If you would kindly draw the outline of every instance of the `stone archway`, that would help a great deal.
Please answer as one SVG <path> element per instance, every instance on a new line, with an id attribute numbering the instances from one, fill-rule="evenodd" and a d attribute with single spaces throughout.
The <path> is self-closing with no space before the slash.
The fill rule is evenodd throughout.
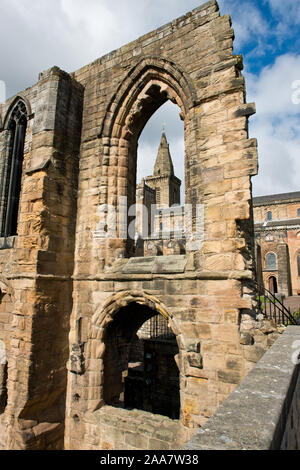
<path id="1" fill-rule="evenodd" d="M 257 172 L 257 145 L 255 139 L 248 139 L 248 117 L 256 111 L 254 105 L 246 103 L 241 58 L 232 55 L 233 32 L 229 17 L 220 17 L 217 6 L 214 0 L 179 20 L 104 57 L 72 76 L 85 86 L 81 140 L 76 244 L 75 249 L 74 285 L 70 340 L 72 351 L 68 387 L 66 448 L 116 448 L 121 442 L 122 448 L 155 448 L 157 442 L 136 431 L 133 437 L 126 426 L 122 435 L 117 435 L 120 423 L 133 420 L 135 413 L 104 404 L 106 333 L 121 311 L 131 305 L 157 311 L 165 317 L 176 336 L 178 345 L 182 409 L 180 422 L 187 432 L 202 425 L 241 380 L 250 367 L 244 348 L 240 341 L 240 330 L 255 302 L 255 294 L 250 286 L 254 276 L 253 229 L 251 222 L 251 176 Z M 201 205 L 201 243 L 187 243 L 187 254 L 179 246 L 177 256 L 158 256 L 154 246 L 137 262 L 128 235 L 129 219 L 123 220 L 118 209 L 129 206 L 135 201 L 137 141 L 148 119 L 168 99 L 179 106 L 184 125 L 185 153 L 185 202 L 194 208 Z M 116 233 L 112 236 L 109 230 L 112 215 L 107 210 L 103 222 L 98 211 L 100 205 L 112 207 L 117 220 Z M 95 236 L 101 221 L 106 230 L 103 236 Z M 192 213 L 192 229 L 197 215 Z M 174 440 L 166 448 L 174 446 Z"/>
<path id="2" fill-rule="evenodd" d="M 132 302 L 118 311 L 113 320 L 106 329 L 104 336 L 105 352 L 103 357 L 104 369 L 103 396 L 106 404 L 127 409 L 137 409 L 178 419 L 180 412 L 180 387 L 179 370 L 177 365 L 179 352 L 176 337 L 171 329 L 167 327 L 167 321 L 162 315 L 148 306 Z"/>
<path id="3" fill-rule="evenodd" d="M 112 331 L 111 325 L 120 311 L 131 305 L 136 305 L 140 307 L 141 318 L 135 320 L 129 330 L 129 335 L 133 335 L 145 321 L 151 317 L 150 310 L 154 314 L 160 314 L 167 322 L 168 326 L 176 338 L 178 349 L 178 354 L 176 358 L 177 367 L 182 362 L 180 356 L 183 352 L 183 345 L 182 338 L 178 339 L 179 330 L 175 319 L 158 299 L 144 292 L 132 291 L 122 291 L 108 299 L 100 310 L 93 315 L 92 320 L 90 340 L 89 340 L 86 348 L 91 354 L 89 361 L 90 366 L 86 369 L 89 379 L 89 387 L 93 388 L 94 392 L 94 399 L 89 401 L 89 410 L 96 410 L 107 402 L 111 402 L 111 398 L 105 397 L 104 385 L 105 379 L 105 358 L 107 339 L 110 336 L 106 334 L 109 327 Z M 120 383 L 119 370 L 113 379 L 116 381 L 116 394 L 121 394 Z M 184 370 L 179 370 L 180 381 L 184 375 Z M 97 392 L 94 385 L 96 383 L 100 384 Z"/>
<path id="4" fill-rule="evenodd" d="M 196 96 L 193 86 L 180 69 L 172 62 L 161 58 L 147 57 L 134 67 L 120 85 L 108 106 L 99 136 L 102 144 L 105 157 L 102 178 L 102 189 L 99 203 L 118 207 L 117 212 L 119 216 L 121 207 L 129 208 L 135 203 L 136 187 L 137 142 L 142 131 L 147 122 L 159 107 L 169 100 L 178 105 L 181 119 L 184 120 L 184 132 L 186 163 L 185 161 L 186 203 L 190 203 L 193 187 L 187 170 L 188 162 L 192 160 L 196 149 L 193 145 L 196 139 L 195 129 L 193 125 L 194 109 L 197 103 Z M 133 254 L 132 241 L 128 236 L 127 229 L 131 220 L 129 216 L 127 223 L 122 223 L 122 217 L 118 216 L 116 222 L 116 240 L 108 239 L 106 245 L 106 262 L 109 263 L 117 249 L 122 251 L 122 256 L 126 257 Z M 109 225 L 109 221 L 105 220 L 102 225 Z"/>

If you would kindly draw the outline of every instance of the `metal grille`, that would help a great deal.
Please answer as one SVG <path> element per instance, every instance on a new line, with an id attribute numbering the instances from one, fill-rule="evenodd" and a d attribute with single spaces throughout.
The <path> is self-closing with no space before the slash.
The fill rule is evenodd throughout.
<path id="1" fill-rule="evenodd" d="M 137 334 L 140 339 L 144 339 L 167 340 L 172 340 L 175 336 L 171 329 L 169 327 L 166 319 L 161 315 L 159 314 L 146 321 L 138 331 Z"/>

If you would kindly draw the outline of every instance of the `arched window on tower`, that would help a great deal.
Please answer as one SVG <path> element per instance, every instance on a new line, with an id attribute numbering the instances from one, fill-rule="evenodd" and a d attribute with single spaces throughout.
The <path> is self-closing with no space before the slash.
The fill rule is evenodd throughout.
<path id="1" fill-rule="evenodd" d="M 8 123 L 9 139 L 9 145 L 7 158 L 4 167 L 4 173 L 2 193 L 2 202 L 0 211 L 1 227 L 1 236 L 4 237 L 12 236 L 17 234 L 17 226 L 19 202 L 21 189 L 22 168 L 24 152 L 24 146 L 27 123 L 27 112 L 26 107 L 23 101 L 19 100 L 13 110 Z"/>
<path id="2" fill-rule="evenodd" d="M 271 252 L 266 255 L 266 266 L 268 270 L 272 270 L 273 271 L 277 270 L 277 266 L 276 255 L 273 253 Z"/>

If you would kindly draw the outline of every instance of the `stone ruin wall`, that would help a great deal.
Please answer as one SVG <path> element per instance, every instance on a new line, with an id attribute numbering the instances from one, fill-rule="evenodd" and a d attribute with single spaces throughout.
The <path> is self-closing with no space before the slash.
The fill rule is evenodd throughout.
<path id="1" fill-rule="evenodd" d="M 72 306 L 72 286 L 71 277 L 73 269 L 74 235 L 76 212 L 76 194 L 82 99 L 82 87 L 70 79 L 68 75 L 56 68 L 39 76 L 39 81 L 35 86 L 20 93 L 1 106 L 2 128 L 0 135 L 1 171 L 1 183 L 3 184 L 3 163 L 7 155 L 7 122 L 11 111 L 20 98 L 26 104 L 28 120 L 25 143 L 21 192 L 18 221 L 18 236 L 0 239 L 1 298 L 0 313 L 0 340 L 5 341 L 8 373 L 4 386 L 7 391 L 7 403 L 4 411 L 0 415 L 0 448 L 24 448 L 47 447 L 46 434 L 54 447 L 62 447 L 66 380 L 65 364 L 68 357 L 68 343 L 69 317 Z"/>
<path id="2" fill-rule="evenodd" d="M 220 16 L 216 1 L 211 1 L 183 17 L 105 56 L 69 75 L 55 67 L 41 74 L 36 85 L 20 94 L 30 110 L 26 138 L 18 233 L 12 248 L 0 249 L 1 278 L 13 300 L 13 306 L 0 308 L 0 339 L 5 338 L 8 350 L 7 404 L 0 416 L 0 448 L 29 448 L 104 449 L 179 448 L 206 421 L 249 371 L 276 337 L 275 328 L 255 321 L 252 280 L 255 276 L 251 192 L 251 177 L 257 173 L 257 142 L 248 138 L 248 117 L 256 111 L 254 105 L 246 103 L 241 57 L 232 54 L 233 32 L 229 15 Z M 150 264 L 136 263 L 131 259 L 132 247 L 122 236 L 128 226 L 120 219 L 116 238 L 99 239 L 94 236 L 99 224 L 99 204 L 117 205 L 121 197 L 128 196 L 128 203 L 135 201 L 136 142 L 148 119 L 168 98 L 177 103 L 184 125 L 185 141 L 186 203 L 204 205 L 204 240 L 200 248 L 188 247 L 186 255 L 147 258 Z M 160 313 L 167 319 L 177 339 L 181 405 L 179 422 L 141 411 L 122 410 L 107 405 L 104 400 L 104 378 L 105 332 L 121 309 L 132 304 L 146 307 Z M 5 117 L 14 98 L 0 108 L 3 127 L 0 137 L 1 159 L 5 157 Z"/>

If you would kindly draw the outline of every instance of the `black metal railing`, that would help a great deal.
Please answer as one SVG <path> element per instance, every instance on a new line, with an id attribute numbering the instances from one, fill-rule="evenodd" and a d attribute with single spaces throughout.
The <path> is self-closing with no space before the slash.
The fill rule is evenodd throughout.
<path id="1" fill-rule="evenodd" d="M 267 318 L 273 320 L 277 324 L 285 325 L 285 326 L 298 324 L 296 320 L 288 307 L 286 307 L 280 299 L 271 292 L 264 287 L 255 282 L 257 293 L 258 306 L 258 310 Z"/>

